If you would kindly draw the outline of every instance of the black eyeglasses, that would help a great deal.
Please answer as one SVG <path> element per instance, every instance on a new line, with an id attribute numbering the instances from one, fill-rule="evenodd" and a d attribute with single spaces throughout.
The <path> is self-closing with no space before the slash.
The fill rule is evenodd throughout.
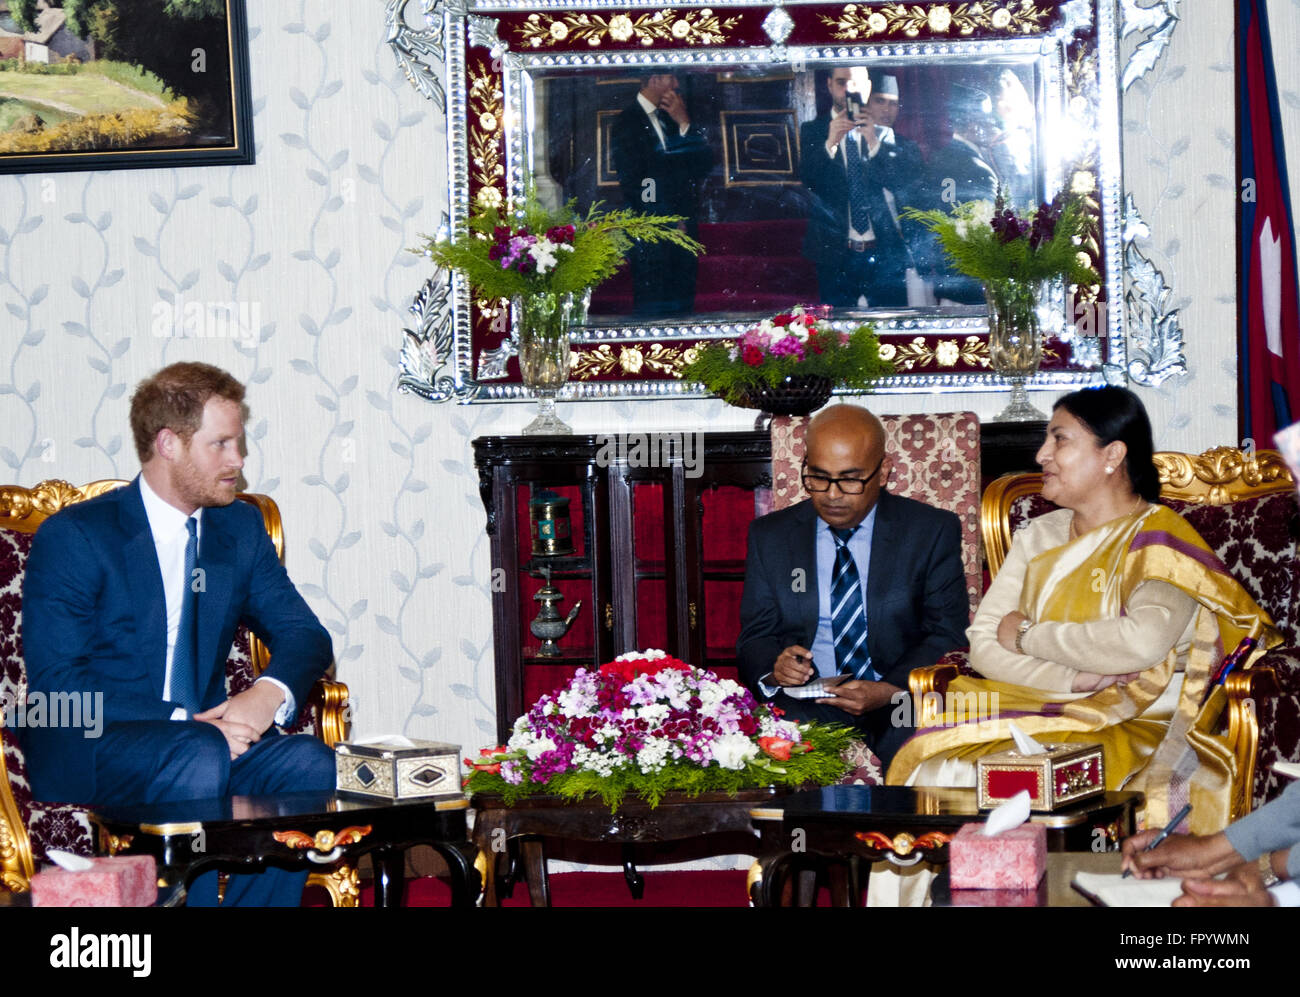
<path id="1" fill-rule="evenodd" d="M 866 487 L 879 471 L 883 463 L 883 455 L 875 470 L 865 478 L 840 477 L 836 478 L 808 472 L 805 465 L 801 470 L 801 476 L 805 489 L 812 493 L 820 493 L 829 491 L 832 485 L 837 485 L 843 495 L 858 495 L 863 493 Z"/>

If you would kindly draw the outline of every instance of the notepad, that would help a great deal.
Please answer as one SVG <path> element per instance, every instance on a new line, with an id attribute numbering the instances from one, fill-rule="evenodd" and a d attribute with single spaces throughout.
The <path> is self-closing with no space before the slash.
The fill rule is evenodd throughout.
<path id="1" fill-rule="evenodd" d="M 1182 894 L 1182 878 L 1146 879 L 1123 878 L 1121 874 L 1108 874 L 1077 872 L 1072 881 L 1073 887 L 1090 900 L 1107 907 L 1169 907 L 1175 899 Z"/>

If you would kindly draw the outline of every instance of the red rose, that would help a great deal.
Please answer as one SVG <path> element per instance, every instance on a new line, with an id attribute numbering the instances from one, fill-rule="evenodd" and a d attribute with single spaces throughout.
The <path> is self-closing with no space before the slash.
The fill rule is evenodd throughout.
<path id="1" fill-rule="evenodd" d="M 742 361 L 748 365 L 755 367 L 759 366 L 763 363 L 764 355 L 762 351 L 759 347 L 752 345 L 746 345 L 742 351 Z"/>
<path id="2" fill-rule="evenodd" d="M 761 750 L 770 757 L 783 761 L 789 760 L 794 742 L 788 739 L 773 737 L 759 737 L 758 742 Z"/>
<path id="3" fill-rule="evenodd" d="M 792 314 L 786 313 L 776 316 L 772 321 L 773 325 L 784 327 L 789 326 L 794 319 Z"/>

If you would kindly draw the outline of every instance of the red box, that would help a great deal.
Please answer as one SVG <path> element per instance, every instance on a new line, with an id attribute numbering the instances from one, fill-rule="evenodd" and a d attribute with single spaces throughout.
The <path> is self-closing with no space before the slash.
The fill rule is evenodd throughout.
<path id="1" fill-rule="evenodd" d="M 999 889 L 1034 890 L 1045 873 L 1046 855 L 1046 827 L 1040 824 L 1026 823 L 992 837 L 985 836 L 979 824 L 964 824 L 949 845 L 949 873 L 951 889 Z"/>
<path id="2" fill-rule="evenodd" d="M 53 865 L 34 875 L 31 880 L 32 906 L 37 907 L 149 907 L 157 900 L 157 877 L 155 861 L 151 855 L 92 858 L 93 869 L 74 873 Z"/>
<path id="3" fill-rule="evenodd" d="M 1100 743 L 1063 743 L 1045 745 L 1046 752 L 1033 755 L 1022 755 L 1014 749 L 988 754 L 977 759 L 977 802 L 980 809 L 993 809 L 1023 790 L 1029 793 L 1031 811 L 1050 812 L 1060 807 L 1105 794 L 1104 760 Z"/>

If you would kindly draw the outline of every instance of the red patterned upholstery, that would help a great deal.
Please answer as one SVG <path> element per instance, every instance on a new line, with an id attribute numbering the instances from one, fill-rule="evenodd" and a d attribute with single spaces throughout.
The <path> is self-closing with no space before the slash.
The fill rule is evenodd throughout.
<path id="1" fill-rule="evenodd" d="M 880 415 L 886 431 L 886 452 L 894 457 L 894 466 L 886 485 L 890 492 L 956 513 L 961 521 L 963 558 L 972 616 L 982 594 L 979 536 L 980 494 L 980 430 L 977 416 L 970 412 L 921 415 Z M 807 498 L 799 475 L 804 455 L 807 417 L 773 417 L 771 424 L 773 475 L 773 509 L 780 509 Z"/>

